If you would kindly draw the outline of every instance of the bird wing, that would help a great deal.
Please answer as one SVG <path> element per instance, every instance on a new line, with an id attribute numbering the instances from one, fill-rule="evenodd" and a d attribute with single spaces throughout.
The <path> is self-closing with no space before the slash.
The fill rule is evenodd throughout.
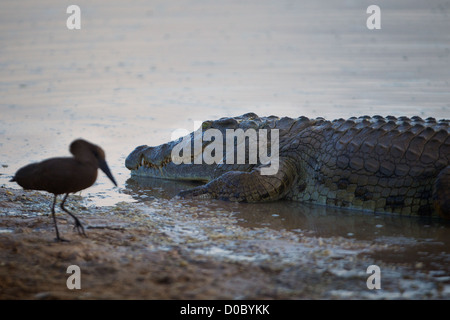
<path id="1" fill-rule="evenodd" d="M 16 181 L 25 189 L 42 190 L 57 194 L 67 193 L 70 186 L 71 181 L 76 180 L 78 173 L 77 169 L 79 165 L 75 159 L 71 158 L 50 158 L 52 159 L 45 160 L 41 162 L 28 165 L 20 169 L 15 176 Z"/>

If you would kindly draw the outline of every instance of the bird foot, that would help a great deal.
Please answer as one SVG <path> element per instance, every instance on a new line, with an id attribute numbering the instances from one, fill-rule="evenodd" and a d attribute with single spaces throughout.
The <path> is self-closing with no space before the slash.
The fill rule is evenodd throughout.
<path id="1" fill-rule="evenodd" d="M 84 228 L 80 222 L 78 221 L 75 222 L 74 230 L 76 229 L 79 235 L 82 235 L 87 238 L 87 236 L 84 230 Z"/>
<path id="2" fill-rule="evenodd" d="M 70 241 L 60 237 L 56 237 L 54 240 L 58 242 L 70 242 Z"/>

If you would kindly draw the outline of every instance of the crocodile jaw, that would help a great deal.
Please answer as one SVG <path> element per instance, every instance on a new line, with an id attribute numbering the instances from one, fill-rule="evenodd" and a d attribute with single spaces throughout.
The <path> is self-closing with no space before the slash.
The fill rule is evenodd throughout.
<path id="1" fill-rule="evenodd" d="M 178 180 L 201 181 L 208 181 L 213 178 L 214 166 L 202 166 L 190 164 L 176 164 L 172 162 L 171 153 L 173 147 L 180 141 L 172 141 L 170 142 L 156 147 L 140 146 L 135 149 L 126 159 L 125 163 L 126 167 L 130 170 L 132 175 L 137 176 L 166 179 Z"/>
<path id="2" fill-rule="evenodd" d="M 206 182 L 212 179 L 212 173 L 210 174 L 205 168 L 201 169 L 199 165 L 197 170 L 195 170 L 196 166 L 186 164 L 182 164 L 176 165 L 171 162 L 165 165 L 157 167 L 151 164 L 147 164 L 141 165 L 134 169 L 131 169 L 131 175 L 155 178 L 175 180 L 200 181 Z"/>

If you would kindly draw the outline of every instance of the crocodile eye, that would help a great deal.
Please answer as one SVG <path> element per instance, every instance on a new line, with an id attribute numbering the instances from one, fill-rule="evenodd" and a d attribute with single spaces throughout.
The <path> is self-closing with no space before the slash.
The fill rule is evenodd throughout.
<path id="1" fill-rule="evenodd" d="M 204 121 L 202 124 L 202 129 L 207 129 L 211 127 L 212 125 L 212 121 Z"/>

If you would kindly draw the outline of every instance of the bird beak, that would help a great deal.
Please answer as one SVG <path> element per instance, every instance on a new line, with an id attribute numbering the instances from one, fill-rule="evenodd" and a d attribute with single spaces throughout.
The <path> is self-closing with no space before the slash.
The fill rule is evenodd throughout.
<path id="1" fill-rule="evenodd" d="M 108 177 L 114 184 L 116 187 L 117 185 L 117 184 L 105 160 L 99 160 L 99 167 Z"/>

